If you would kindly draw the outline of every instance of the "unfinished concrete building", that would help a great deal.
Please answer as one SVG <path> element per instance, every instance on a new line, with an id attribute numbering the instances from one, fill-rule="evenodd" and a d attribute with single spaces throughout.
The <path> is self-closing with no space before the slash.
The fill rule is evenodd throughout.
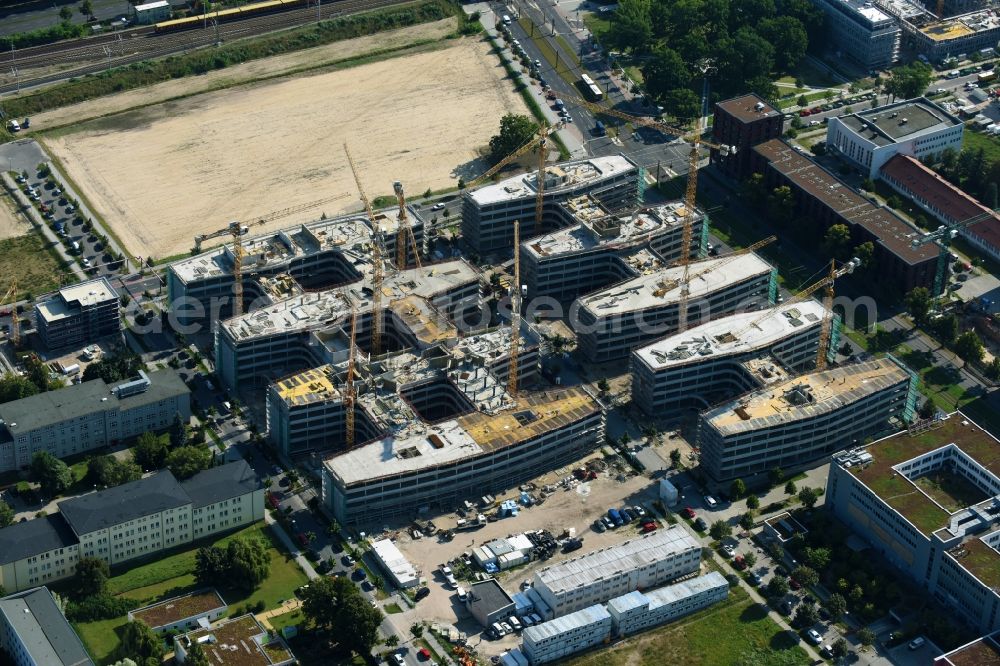
<path id="1" fill-rule="evenodd" d="M 777 383 L 814 366 L 817 358 L 820 333 L 825 311 L 818 301 L 809 300 L 805 302 L 775 306 L 766 317 L 760 312 L 739 313 L 720 318 L 637 349 L 631 353 L 632 401 L 648 415 L 661 418 L 692 408 L 699 410 L 758 388 Z M 827 353 L 830 359 L 835 352 L 839 339 L 839 318 L 833 317 Z"/>
<path id="2" fill-rule="evenodd" d="M 245 311 L 253 309 L 258 302 L 271 303 L 261 282 L 286 275 L 305 291 L 321 290 L 358 281 L 370 270 L 372 227 L 365 214 L 360 213 L 300 225 L 272 233 L 243 239 L 243 279 Z M 221 320 L 231 315 L 234 280 L 234 258 L 232 241 L 220 247 L 171 264 L 167 272 L 167 287 L 173 315 L 182 323 Z M 377 212 L 376 217 L 387 257 L 395 257 L 396 232 L 398 225 L 395 209 Z M 416 210 L 407 210 L 418 248 L 423 240 L 424 224 Z M 413 248 L 408 247 L 408 259 L 413 262 Z"/>
<path id="3" fill-rule="evenodd" d="M 658 270 L 679 260 L 682 256 L 683 228 L 688 214 L 683 202 L 672 202 L 664 205 L 616 212 L 610 210 L 591 195 L 585 195 L 559 204 L 556 209 L 569 221 L 568 226 L 522 243 L 520 255 L 522 283 L 527 287 L 527 298 L 549 297 L 564 303 L 613 283 Z M 707 250 L 708 226 L 704 213 L 696 210 L 692 218 L 692 239 L 687 254 L 690 259 L 704 256 Z"/>
<path id="4" fill-rule="evenodd" d="M 578 299 L 570 310 L 570 323 L 577 335 L 579 349 L 590 362 L 603 362 L 625 357 L 634 349 L 678 330 L 679 304 L 683 267 L 672 267 L 658 272 L 640 276 Z M 777 288 L 777 271 L 753 252 L 741 256 L 710 259 L 692 264 L 690 270 L 687 328 L 741 310 L 756 310 L 773 302 Z"/>
<path id="5" fill-rule="evenodd" d="M 509 251 L 513 245 L 513 224 L 519 221 L 521 239 L 570 224 L 557 209 L 560 203 L 584 194 L 591 194 L 611 210 L 621 209 L 641 201 L 645 183 L 643 170 L 623 154 L 562 163 L 545 167 L 543 229 L 536 230 L 535 217 L 537 185 L 537 175 L 534 171 L 514 176 L 463 193 L 462 232 L 463 239 L 476 253 L 485 254 Z"/>
<path id="6" fill-rule="evenodd" d="M 702 413 L 697 424 L 701 467 L 715 487 L 727 487 L 736 477 L 748 482 L 763 478 L 775 467 L 787 472 L 802 469 L 841 450 L 858 446 L 867 438 L 881 436 L 899 429 L 913 420 L 917 397 L 917 377 L 900 362 L 887 357 L 784 379 Z"/>

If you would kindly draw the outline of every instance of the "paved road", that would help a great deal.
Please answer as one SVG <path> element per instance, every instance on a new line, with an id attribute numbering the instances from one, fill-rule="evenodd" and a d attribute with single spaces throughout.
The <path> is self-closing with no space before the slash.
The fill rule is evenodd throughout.
<path id="1" fill-rule="evenodd" d="M 33 2 L 19 3 L 11 7 L 0 8 L 0 35 L 5 35 L 32 31 L 57 25 L 61 22 L 59 12 L 64 5 L 73 11 L 72 23 L 83 23 L 87 21 L 79 11 L 80 2 L 76 0 L 37 0 Z M 128 0 L 91 0 L 95 16 L 100 20 L 110 19 L 120 15 L 125 15 L 129 6 Z"/>

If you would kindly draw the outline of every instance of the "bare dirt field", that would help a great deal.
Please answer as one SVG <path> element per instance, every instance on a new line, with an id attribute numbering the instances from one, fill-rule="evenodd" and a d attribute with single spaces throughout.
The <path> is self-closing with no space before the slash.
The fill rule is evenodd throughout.
<path id="1" fill-rule="evenodd" d="M 11 238 L 31 232 L 31 225 L 24 217 L 17 212 L 15 202 L 9 193 L 5 189 L 0 189 L 0 240 Z"/>
<path id="2" fill-rule="evenodd" d="M 457 176 L 479 173 L 478 152 L 497 129 L 502 114 L 526 110 L 486 42 L 473 38 L 453 41 L 447 48 L 426 51 L 343 70 L 299 76 L 225 89 L 94 120 L 42 140 L 131 253 L 160 258 L 188 252 L 194 235 L 222 227 L 231 219 L 246 220 L 274 211 L 340 194 L 348 195 L 322 211 L 330 215 L 359 207 L 356 189 L 342 146 L 348 141 L 369 197 L 392 193 L 392 181 L 401 180 L 411 194 L 454 185 Z M 278 219 L 260 231 L 288 226 L 320 216 L 317 210 L 297 218 Z"/>
<path id="3" fill-rule="evenodd" d="M 648 507 L 656 498 L 657 483 L 644 476 L 634 476 L 621 482 L 603 472 L 599 478 L 567 491 L 560 490 L 548 497 L 543 506 L 523 509 L 517 517 L 500 520 L 475 531 L 458 533 L 452 542 L 442 542 L 435 537 L 412 540 L 404 530 L 398 533 L 397 546 L 428 581 L 431 594 L 419 602 L 415 610 L 406 612 L 416 619 L 455 625 L 473 636 L 483 630 L 458 601 L 454 591 L 447 588 L 444 580 L 437 571 L 439 565 L 491 540 L 533 530 L 546 529 L 557 536 L 565 529 L 572 527 L 584 541 L 583 549 L 569 554 L 556 553 L 550 560 L 533 562 L 510 572 L 502 572 L 496 577 L 511 595 L 518 590 L 521 582 L 530 579 L 536 569 L 598 549 L 619 543 L 639 533 L 635 524 L 599 534 L 590 527 L 594 520 L 605 513 L 608 508 L 639 504 Z M 516 643 L 515 636 L 508 645 L 505 641 L 483 642 L 479 648 L 492 654 L 500 652 Z M 565 469 L 538 477 L 534 482 L 540 486 L 556 482 L 570 472 Z M 432 518 L 439 529 L 453 526 L 455 514 Z"/>

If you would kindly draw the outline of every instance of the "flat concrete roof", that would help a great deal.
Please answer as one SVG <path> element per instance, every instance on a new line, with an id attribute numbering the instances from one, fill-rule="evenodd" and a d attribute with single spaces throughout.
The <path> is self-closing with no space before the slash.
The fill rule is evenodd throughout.
<path id="1" fill-rule="evenodd" d="M 103 277 L 98 278 L 60 289 L 56 295 L 49 299 L 36 304 L 36 311 L 45 321 L 50 323 L 73 315 L 79 312 L 81 307 L 88 307 L 110 301 L 117 301 L 118 295 L 108 280 Z"/>
<path id="2" fill-rule="evenodd" d="M 789 378 L 784 382 L 761 389 L 706 412 L 703 417 L 708 424 L 724 436 L 771 427 L 828 412 L 858 401 L 881 390 L 910 379 L 909 373 L 886 357 Z"/>
<path id="3" fill-rule="evenodd" d="M 583 184 L 609 178 L 623 172 L 636 169 L 636 165 L 623 155 L 616 155 L 566 162 L 546 167 L 546 177 L 545 188 L 546 192 L 555 192 L 579 186 Z M 537 192 L 537 179 L 535 170 L 504 179 L 495 183 L 485 185 L 467 194 L 473 201 L 480 205 L 485 205 L 532 196 Z"/>
<path id="4" fill-rule="evenodd" d="M 635 350 L 634 354 L 653 370 L 702 362 L 723 356 L 739 354 L 765 349 L 814 325 L 819 327 L 825 311 L 821 303 L 811 299 L 799 303 L 778 305 L 764 312 L 756 311 L 729 315 L 665 338 Z"/>
<path id="5" fill-rule="evenodd" d="M 1000 631 L 984 636 L 940 656 L 935 661 L 935 666 L 1000 666 Z"/>
<path id="6" fill-rule="evenodd" d="M 976 33 L 1000 28 L 1000 14 L 993 8 L 969 13 L 926 25 L 921 28 L 921 32 L 935 41 L 942 41 L 964 37 Z"/>
<path id="7" fill-rule="evenodd" d="M 524 629 L 522 635 L 524 640 L 537 643 L 548 638 L 557 637 L 574 630 L 588 627 L 611 619 L 610 614 L 603 604 L 595 604 L 586 608 Z"/>
<path id="8" fill-rule="evenodd" d="M 581 298 L 582 306 L 599 318 L 630 312 L 640 311 L 677 302 L 680 296 L 680 283 L 685 269 L 680 266 L 673 266 L 655 273 L 639 276 Z M 773 267 L 753 252 L 734 257 L 719 257 L 692 263 L 690 267 L 689 298 L 694 299 L 712 294 L 731 286 L 771 272 Z"/>
<path id="9" fill-rule="evenodd" d="M 852 131 L 879 146 L 883 146 L 910 140 L 915 136 L 963 125 L 962 121 L 953 116 L 937 105 L 924 98 L 916 98 L 846 115 L 837 119 Z"/>
<path id="10" fill-rule="evenodd" d="M 728 114 L 745 123 L 782 114 L 782 113 L 753 92 L 746 95 L 725 100 L 717 103 L 716 106 Z"/>

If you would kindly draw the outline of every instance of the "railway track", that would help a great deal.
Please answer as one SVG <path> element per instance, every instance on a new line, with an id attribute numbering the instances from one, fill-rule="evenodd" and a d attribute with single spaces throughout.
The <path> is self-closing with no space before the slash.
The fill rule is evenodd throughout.
<path id="1" fill-rule="evenodd" d="M 342 0 L 321 6 L 318 14 L 316 7 L 298 9 L 214 25 L 209 22 L 206 27 L 174 33 L 156 35 L 152 27 L 99 36 L 80 41 L 34 47 L 16 52 L 10 61 L 5 56 L 0 62 L 0 69 L 6 70 L 14 64 L 21 73 L 53 67 L 64 67 L 58 72 L 33 76 L 21 76 L 20 80 L 0 85 L 0 95 L 24 90 L 145 60 L 158 58 L 212 46 L 218 41 L 224 42 L 293 27 L 299 27 L 345 15 L 404 3 L 409 0 Z"/>

